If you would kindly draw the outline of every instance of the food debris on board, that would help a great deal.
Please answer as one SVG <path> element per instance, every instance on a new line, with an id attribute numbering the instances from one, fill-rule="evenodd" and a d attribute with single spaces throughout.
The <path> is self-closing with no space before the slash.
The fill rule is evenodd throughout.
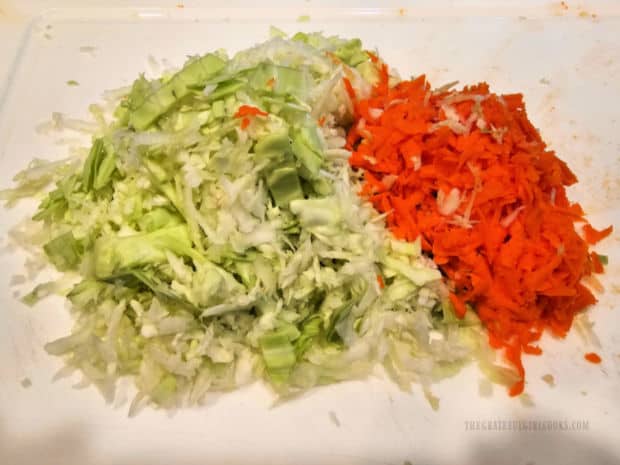
<path id="1" fill-rule="evenodd" d="M 274 27 L 272 39 L 229 57 L 223 51 L 190 58 L 180 71 L 152 79 L 140 76 L 130 88 L 106 93 L 107 101 L 90 107 L 97 123 L 81 122 L 55 114 L 50 130 L 76 130 L 92 134 L 92 144 L 85 159 L 78 151 L 55 163 L 36 160 L 15 177 L 17 187 L 0 192 L 7 205 L 45 193 L 32 222 L 11 238 L 31 253 L 33 263 L 42 256 L 64 277 L 38 285 L 21 300 L 32 306 L 50 294 L 65 295 L 71 304 L 76 324 L 69 335 L 45 345 L 49 354 L 61 356 L 112 401 L 119 377 L 132 376 L 138 392 L 129 410 L 148 404 L 169 407 L 200 403 L 209 392 L 228 390 L 262 378 L 283 398 L 322 384 L 370 375 L 378 363 L 403 390 L 418 383 L 434 410 L 440 407 L 431 385 L 457 372 L 464 364 L 475 360 L 487 378 L 479 383 L 480 395 L 492 395 L 492 382 L 506 386 L 525 405 L 534 405 L 526 393 L 522 354 L 541 354 L 537 341 L 545 330 L 563 337 L 575 317 L 597 301 L 583 280 L 593 288 L 608 259 L 588 249 L 611 233 L 611 227 L 599 231 L 586 222 L 581 207 L 567 199 L 565 187 L 578 181 L 567 165 L 552 153 L 527 118 L 521 94 L 494 95 L 485 83 L 454 90 L 449 86 L 434 90 L 424 77 L 400 81 L 376 53 L 364 50 L 361 41 L 301 32 L 290 37 Z M 97 48 L 83 45 L 79 51 L 93 54 Z M 339 427 L 337 415 L 330 410 L 330 420 Z M 583 239 L 574 226 L 583 223 Z"/>
<path id="2" fill-rule="evenodd" d="M 86 54 L 90 55 L 92 57 L 96 57 L 97 47 L 89 45 L 85 45 L 87 46 L 80 46 L 79 49 L 80 52 Z"/>
<path id="3" fill-rule="evenodd" d="M 551 387 L 554 387 L 555 385 L 555 380 L 553 375 L 551 374 L 546 374 L 542 376 L 541 379 Z"/>

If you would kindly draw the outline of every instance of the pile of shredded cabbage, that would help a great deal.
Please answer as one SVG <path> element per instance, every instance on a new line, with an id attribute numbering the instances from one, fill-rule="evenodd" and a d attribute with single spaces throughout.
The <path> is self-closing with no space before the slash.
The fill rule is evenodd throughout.
<path id="1" fill-rule="evenodd" d="M 290 395 L 314 386 L 370 375 L 380 364 L 403 389 L 420 382 L 427 392 L 430 384 L 457 371 L 479 349 L 480 327 L 472 312 L 463 320 L 455 319 L 434 263 L 421 255 L 419 243 L 403 243 L 391 237 L 379 215 L 358 197 L 359 181 L 350 170 L 344 136 L 353 108 L 342 82 L 347 75 L 359 96 L 367 95 L 378 72 L 359 41 L 299 33 L 289 39 L 280 35 L 229 58 L 222 52 L 190 58 L 180 71 L 150 81 L 141 75 L 121 97 L 112 119 L 94 134 L 88 157 L 50 163 L 36 162 L 16 177 L 17 187 L 1 192 L 7 203 L 46 192 L 33 219 L 42 229 L 28 236 L 57 270 L 80 278 L 67 294 L 76 323 L 70 334 L 46 345 L 48 353 L 62 357 L 112 400 L 119 377 L 132 376 L 137 390 L 132 409 L 147 403 L 170 407 L 200 402 L 208 392 L 232 389 L 263 378 L 281 395 Z M 59 287 L 45 282 L 23 299 L 31 305 Z"/>

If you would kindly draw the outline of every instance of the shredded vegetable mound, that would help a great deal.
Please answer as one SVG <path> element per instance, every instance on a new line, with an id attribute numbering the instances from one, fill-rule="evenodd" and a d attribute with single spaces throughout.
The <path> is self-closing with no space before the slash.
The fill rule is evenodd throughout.
<path id="1" fill-rule="evenodd" d="M 527 117 L 521 94 L 496 95 L 484 84 L 455 91 L 440 89 L 433 91 L 424 77 L 388 86 L 387 68 L 383 64 L 380 82 L 374 87 L 370 98 L 358 98 L 355 105 L 356 122 L 348 136 L 349 147 L 355 147 L 350 164 L 364 173 L 363 195 L 381 212 L 388 213 L 387 220 L 390 229 L 400 240 L 421 240 L 423 250 L 431 255 L 449 281 L 451 302 L 460 317 L 471 304 L 487 329 L 491 346 L 505 349 L 506 359 L 518 370 L 519 378 L 510 388 L 510 394 L 519 395 L 524 389 L 525 373 L 521 358 L 522 353 L 539 354 L 541 350 L 536 343 L 545 329 L 562 338 L 571 327 L 574 317 L 597 301 L 584 282 L 587 278 L 596 289 L 595 273 L 604 271 L 600 257 L 588 247 L 612 232 L 611 227 L 599 232 L 586 223 L 581 205 L 568 201 L 565 188 L 578 180 L 568 166 L 549 149 Z M 576 223 L 584 223 L 585 241 L 576 231 Z"/>
<path id="2" fill-rule="evenodd" d="M 46 345 L 48 353 L 64 357 L 68 366 L 77 369 L 111 400 L 118 377 L 131 376 L 138 391 L 132 408 L 148 403 L 169 407 L 200 402 L 209 391 L 227 390 L 263 378 L 282 396 L 318 385 L 368 375 L 379 364 L 404 388 L 417 381 L 427 390 L 430 383 L 453 373 L 474 354 L 480 355 L 480 324 L 473 312 L 456 319 L 438 268 L 421 254 L 421 243 L 395 240 L 384 226 L 384 218 L 356 194 L 362 186 L 349 167 L 345 129 L 354 116 L 349 91 L 368 97 L 381 72 L 372 56 L 362 50 L 360 41 L 300 33 L 289 40 L 279 36 L 229 58 L 220 52 L 190 58 L 181 70 L 150 80 L 142 76 L 121 93 L 113 115 L 101 114 L 86 158 L 76 155 L 60 162 L 36 162 L 16 177 L 18 186 L 0 194 L 11 205 L 22 197 L 43 196 L 29 234 L 31 250 L 42 250 L 55 269 L 78 281 L 67 294 L 76 324 L 69 335 Z M 43 282 L 23 300 L 31 304 L 64 286 Z M 483 368 L 493 370 L 492 358 L 485 358 Z M 63 117 L 55 115 L 55 124 L 62 127 Z"/>

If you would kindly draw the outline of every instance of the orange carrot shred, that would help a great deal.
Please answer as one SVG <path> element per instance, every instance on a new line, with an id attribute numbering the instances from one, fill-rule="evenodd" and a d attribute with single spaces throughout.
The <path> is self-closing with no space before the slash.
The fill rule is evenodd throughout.
<path id="1" fill-rule="evenodd" d="M 586 353 L 584 356 L 585 359 L 591 363 L 596 364 L 600 364 L 602 360 L 600 356 L 597 354 L 593 352 L 589 352 L 591 353 Z"/>
<path id="2" fill-rule="evenodd" d="M 379 286 L 382 290 L 385 286 L 383 278 L 380 274 L 377 274 L 377 281 L 379 285 Z"/>
<path id="3" fill-rule="evenodd" d="M 344 83 L 345 89 L 351 100 L 354 102 L 357 100 L 355 91 L 350 81 L 347 77 L 343 77 L 343 81 Z"/>
<path id="4" fill-rule="evenodd" d="M 611 225 L 603 230 L 599 231 L 594 228 L 589 224 L 585 224 L 583 230 L 585 238 L 588 243 L 593 245 L 597 243 L 611 234 L 613 230 L 613 226 Z"/>
<path id="5" fill-rule="evenodd" d="M 250 124 L 250 120 L 248 117 L 244 117 L 241 122 L 241 129 L 246 129 Z"/>
<path id="6" fill-rule="evenodd" d="M 583 277 L 603 270 L 599 257 L 588 250 L 588 244 L 594 244 L 611 233 L 612 226 L 599 232 L 586 223 L 584 230 L 585 242 L 576 232 L 575 223 L 584 221 L 582 207 L 568 200 L 565 189 L 578 180 L 566 164 L 547 148 L 538 131 L 528 119 L 522 94 L 496 95 L 483 83 L 456 91 L 439 90 L 434 92 L 424 76 L 390 86 L 388 67 L 381 62 L 378 81 L 368 98 L 358 99 L 349 79 L 343 78 L 345 88 L 354 105 L 355 120 L 347 136 L 347 147 L 352 150 L 349 165 L 364 172 L 364 183 L 360 195 L 367 197 L 379 212 L 390 212 L 386 221 L 393 234 L 400 239 L 412 241 L 419 237 L 424 251 L 431 255 L 453 287 L 448 297 L 458 317 L 466 314 L 466 304 L 470 304 L 486 327 L 491 347 L 504 349 L 505 359 L 514 366 L 520 378 L 508 391 L 512 396 L 522 393 L 526 380 L 521 354 L 539 354 L 543 351 L 536 344 L 545 330 L 562 338 L 570 329 L 575 316 L 597 301 L 592 292 L 580 283 Z"/>
<path id="7" fill-rule="evenodd" d="M 237 111 L 234 115 L 235 118 L 242 118 L 250 116 L 268 116 L 267 112 L 263 111 L 256 107 L 248 105 L 241 105 Z"/>
<path id="8" fill-rule="evenodd" d="M 462 318 L 465 316 L 466 312 L 466 307 L 462 300 L 457 296 L 454 293 L 450 292 L 449 295 L 449 299 L 452 304 L 454 308 L 455 314 L 457 317 Z"/>
<path id="9" fill-rule="evenodd" d="M 321 116 L 318 120 L 317 122 L 320 127 L 323 127 L 325 124 L 326 119 L 325 116 Z"/>

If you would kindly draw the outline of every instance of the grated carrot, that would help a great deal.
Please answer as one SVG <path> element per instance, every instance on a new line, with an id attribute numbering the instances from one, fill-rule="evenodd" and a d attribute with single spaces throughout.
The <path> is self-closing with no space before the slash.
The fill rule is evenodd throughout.
<path id="1" fill-rule="evenodd" d="M 241 105 L 238 109 L 234 116 L 236 118 L 242 118 L 250 116 L 268 116 L 267 112 L 263 111 L 256 107 L 248 105 Z"/>
<path id="2" fill-rule="evenodd" d="M 381 63 L 380 79 L 368 99 L 358 100 L 349 79 L 343 79 L 345 88 L 353 103 L 355 121 L 347 137 L 351 166 L 364 171 L 364 183 L 360 194 L 368 198 L 380 212 L 388 212 L 387 225 L 398 238 L 411 241 L 420 236 L 424 251 L 431 255 L 449 281 L 452 292 L 448 295 L 457 315 L 463 317 L 467 303 L 473 307 L 486 327 L 491 346 L 504 349 L 505 357 L 516 369 L 521 379 L 508 390 L 512 396 L 523 392 L 525 380 L 522 353 L 539 354 L 543 351 L 536 344 L 545 329 L 562 338 L 570 330 L 574 316 L 596 302 L 596 298 L 581 282 L 583 277 L 602 270 L 602 264 L 589 253 L 588 246 L 611 234 L 612 227 L 599 232 L 586 223 L 584 228 L 585 242 L 575 231 L 575 222 L 585 222 L 581 206 L 568 200 L 565 187 L 578 181 L 568 166 L 547 148 L 538 131 L 528 120 L 522 94 L 496 95 L 483 83 L 457 91 L 441 90 L 433 92 L 424 76 L 389 87 L 387 66 Z"/>
<path id="3" fill-rule="evenodd" d="M 610 235 L 613 230 L 612 225 L 603 230 L 599 231 L 595 229 L 590 225 L 586 224 L 583 228 L 584 235 L 586 240 L 589 244 L 595 244 Z"/>
<path id="4" fill-rule="evenodd" d="M 594 364 L 600 364 L 602 360 L 600 356 L 597 354 L 593 352 L 589 353 L 586 353 L 584 356 L 585 359 L 590 362 Z"/>

